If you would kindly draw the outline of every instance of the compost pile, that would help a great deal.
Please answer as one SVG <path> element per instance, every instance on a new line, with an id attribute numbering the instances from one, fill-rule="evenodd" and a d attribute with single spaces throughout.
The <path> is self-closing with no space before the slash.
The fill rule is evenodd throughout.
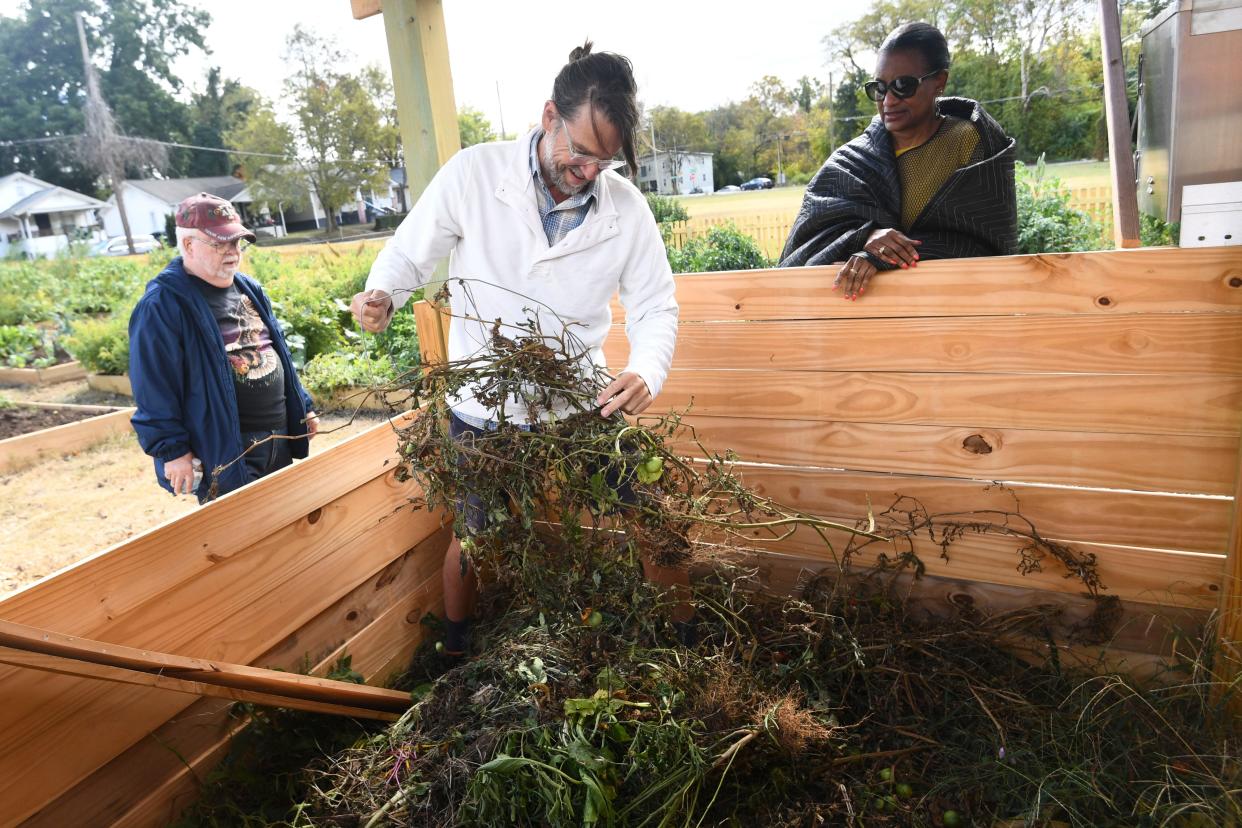
<path id="1" fill-rule="evenodd" d="M 306 734 L 312 717 L 263 713 L 261 734 L 283 731 L 329 751 L 301 769 L 257 774 L 279 779 L 288 798 L 282 824 L 337 826 L 812 826 L 825 825 L 1000 826 L 1242 825 L 1236 743 L 1222 694 L 1213 693 L 1213 647 L 1206 643 L 1184 655 L 1174 680 L 1144 690 L 1120 677 L 1076 675 L 1014 642 L 1049 640 L 1060 629 L 1079 642 L 1107 642 L 1121 612 L 1097 576 L 1093 557 L 1045 540 L 1017 514 L 933 515 L 906 498 L 848 528 L 760 497 L 743 486 L 738 459 L 704 450 L 676 415 L 638 422 L 600 418 L 593 400 L 608 378 L 584 368 L 572 336 L 549 337 L 533 321 L 521 328 L 492 327 L 492 359 L 433 367 L 402 382 L 425 408 L 400 434 L 404 472 L 420 482 L 427 507 L 454 507 L 465 490 L 479 494 L 490 524 L 466 549 L 483 585 L 470 655 L 453 661 L 436 652 L 436 621 L 403 682 L 415 701 L 405 717 L 387 729 L 351 733 L 352 745 Z M 1047 567 L 1079 580 L 1097 608 L 1086 622 L 1067 626 L 1045 607 L 987 617 L 966 605 L 934 615 L 909 598 L 910 585 L 922 572 L 911 538 L 920 535 L 951 560 L 954 540 L 969 532 L 1003 533 L 1017 539 L 1014 566 L 1027 572 Z M 792 538 L 815 540 L 830 568 L 793 586 L 794 598 L 761 592 L 765 560 L 743 549 Z M 685 647 L 668 620 L 677 598 L 641 578 L 641 555 L 665 565 L 693 566 L 698 642 Z M 475 441 L 455 442 L 448 434 L 443 399 L 466 387 L 502 411 L 501 429 Z M 221 806 L 228 784 L 206 795 L 196 824 L 273 824 Z M 508 421 L 514 399 L 533 420 L 561 412 L 541 429 L 527 432 Z M 625 506 L 627 483 L 637 498 Z"/>

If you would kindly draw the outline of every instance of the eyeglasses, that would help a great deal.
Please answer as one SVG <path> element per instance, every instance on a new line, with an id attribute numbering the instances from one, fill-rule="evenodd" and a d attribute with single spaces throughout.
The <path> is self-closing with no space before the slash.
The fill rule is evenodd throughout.
<path id="1" fill-rule="evenodd" d="M 596 166 L 601 173 L 608 170 L 614 170 L 626 166 L 626 161 L 619 159 L 602 160 L 589 155 L 580 155 L 576 150 L 570 137 L 564 118 L 559 118 L 561 131 L 564 133 L 570 157 L 569 164 L 573 166 L 583 167 Z"/>
<path id="2" fill-rule="evenodd" d="M 235 249 L 240 253 L 246 252 L 253 244 L 251 241 L 238 239 L 230 242 L 217 242 L 202 236 L 192 237 L 195 241 L 203 242 L 217 252 L 219 252 L 230 249 Z"/>
<path id="3" fill-rule="evenodd" d="M 878 80 L 873 80 L 864 84 L 863 88 L 867 96 L 877 103 L 882 101 L 890 90 L 898 99 L 908 99 L 916 93 L 923 80 L 939 74 L 944 69 L 938 69 L 920 77 L 908 76 L 900 76 L 889 82 Z"/>

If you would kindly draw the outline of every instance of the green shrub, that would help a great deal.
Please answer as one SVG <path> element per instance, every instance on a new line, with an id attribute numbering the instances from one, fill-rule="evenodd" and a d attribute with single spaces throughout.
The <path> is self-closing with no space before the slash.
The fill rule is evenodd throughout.
<path id="1" fill-rule="evenodd" d="M 1103 246 L 1101 226 L 1090 215 L 1069 207 L 1070 194 L 1058 178 L 1046 175 L 1042 154 L 1033 171 L 1019 162 L 1016 168 L 1016 179 L 1018 226 L 1018 253 L 1051 253 L 1096 250 Z"/>
<path id="2" fill-rule="evenodd" d="M 1180 222 L 1169 223 L 1145 213 L 1140 213 L 1140 241 L 1143 246 L 1178 246 L 1180 234 Z"/>
<path id="3" fill-rule="evenodd" d="M 395 372 L 398 376 L 418 366 L 421 362 L 415 317 L 408 304 L 400 311 L 395 313 L 388 327 L 381 333 L 374 335 L 372 350 L 381 352 L 387 355 Z M 417 301 L 423 297 L 421 289 L 411 296 L 411 302 Z M 347 335 L 352 334 L 355 329 L 349 328 Z"/>
<path id="4" fill-rule="evenodd" d="M 70 335 L 64 344 L 69 353 L 79 360 L 88 371 L 101 374 L 120 375 L 127 372 L 129 355 L 128 322 L 130 313 L 129 308 L 107 317 L 80 319 L 72 324 Z"/>
<path id="5" fill-rule="evenodd" d="M 675 273 L 706 272 L 753 269 L 769 267 L 773 264 L 763 253 L 754 239 L 741 232 L 731 224 L 712 227 L 705 237 L 690 239 L 680 248 L 670 247 L 667 252 L 671 268 Z"/>
<path id="6" fill-rule="evenodd" d="M 390 230 L 395 230 L 405 217 L 406 213 L 392 214 L 380 215 L 376 217 L 373 228 L 375 231 Z"/>
<path id="7" fill-rule="evenodd" d="M 659 195 L 655 193 L 647 192 L 645 196 L 649 207 L 657 223 L 662 224 L 689 220 L 689 215 L 685 208 L 680 201 L 672 197 Z"/>
<path id="8" fill-rule="evenodd" d="M 324 399 L 341 389 L 357 387 L 371 387 L 391 382 L 397 375 L 387 354 L 340 350 L 318 355 L 307 364 L 301 375 L 302 384 L 310 394 L 318 399 Z"/>
<path id="9" fill-rule="evenodd" d="M 58 345 L 54 331 L 32 325 L 0 325 L 0 365 L 16 368 L 41 368 L 56 364 Z"/>

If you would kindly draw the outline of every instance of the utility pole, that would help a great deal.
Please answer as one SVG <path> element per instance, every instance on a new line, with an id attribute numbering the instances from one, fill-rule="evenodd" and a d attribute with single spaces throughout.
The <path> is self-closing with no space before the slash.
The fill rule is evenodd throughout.
<path id="1" fill-rule="evenodd" d="M 504 126 L 503 107 L 498 79 L 495 82 L 498 105 L 501 132 L 500 139 L 503 140 L 507 140 L 507 133 Z"/>
<path id="2" fill-rule="evenodd" d="M 829 143 L 828 150 L 830 155 L 836 149 L 837 145 L 836 141 L 835 118 L 835 89 L 833 83 L 833 75 L 831 71 L 829 74 L 828 83 L 829 116 L 828 120 L 829 126 Z"/>
<path id="3" fill-rule="evenodd" d="M 85 104 L 85 135 L 75 143 L 77 157 L 94 171 L 105 176 L 113 190 L 130 254 L 135 253 L 129 221 L 124 204 L 123 187 L 126 166 L 128 162 L 158 164 L 166 157 L 165 148 L 152 142 L 128 138 L 118 133 L 113 116 L 102 96 L 98 76 L 90 59 L 82 12 L 76 12 L 75 17 L 84 65 L 87 96 Z"/>

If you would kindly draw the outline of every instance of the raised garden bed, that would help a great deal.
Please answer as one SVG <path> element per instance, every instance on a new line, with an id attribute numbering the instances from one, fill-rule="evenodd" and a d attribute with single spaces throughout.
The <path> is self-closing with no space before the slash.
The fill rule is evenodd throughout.
<path id="1" fill-rule="evenodd" d="M 86 377 L 89 387 L 101 391 L 130 397 L 134 396 L 128 375 L 114 375 L 91 373 L 87 373 Z"/>
<path id="2" fill-rule="evenodd" d="M 31 385 L 43 385 L 78 379 L 87 375 L 82 365 L 77 360 L 43 368 L 16 368 L 6 367 L 0 368 L 0 384 Z"/>
<path id="3" fill-rule="evenodd" d="M 36 462 L 45 457 L 73 454 L 95 445 L 110 437 L 130 431 L 129 421 L 135 409 L 100 406 L 31 403 L 0 410 L 0 475 Z"/>

